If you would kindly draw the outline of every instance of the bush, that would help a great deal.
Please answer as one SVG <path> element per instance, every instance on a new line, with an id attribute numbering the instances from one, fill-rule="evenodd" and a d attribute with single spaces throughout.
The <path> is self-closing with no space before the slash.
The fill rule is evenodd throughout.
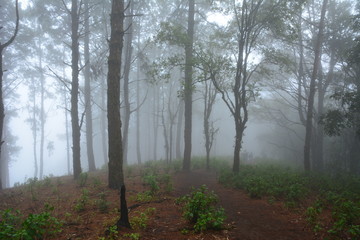
<path id="1" fill-rule="evenodd" d="M 62 225 L 59 220 L 54 217 L 50 214 L 51 209 L 39 214 L 30 214 L 24 221 L 22 215 L 19 210 L 14 213 L 12 209 L 8 209 L 1 212 L 0 231 L 0 239 L 26 240 L 46 239 L 47 237 L 56 235 L 56 234 L 61 232 L 61 227 Z"/>
<path id="2" fill-rule="evenodd" d="M 178 203 L 184 203 L 183 210 L 183 216 L 192 223 L 194 224 L 194 228 L 195 232 L 201 232 L 208 229 L 213 229 L 217 230 L 222 229 L 225 218 L 225 214 L 223 208 L 216 208 L 215 205 L 218 200 L 217 196 L 213 192 L 209 192 L 206 186 L 204 185 L 199 188 L 194 190 L 189 194 L 185 196 L 178 199 Z"/>

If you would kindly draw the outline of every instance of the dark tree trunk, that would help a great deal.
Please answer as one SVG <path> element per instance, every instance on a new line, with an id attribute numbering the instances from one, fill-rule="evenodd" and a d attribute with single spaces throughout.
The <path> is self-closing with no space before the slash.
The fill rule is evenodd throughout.
<path id="1" fill-rule="evenodd" d="M 5 43 L 3 44 L 2 45 L 0 41 L 0 155 L 1 156 L 1 149 L 3 142 L 4 119 L 5 117 L 4 101 L 3 96 L 3 65 L 2 67 L 3 61 L 3 50 L 11 44 L 15 39 L 18 32 L 19 26 L 19 17 L 18 4 L 18 0 L 16 0 L 16 23 L 15 30 L 13 36 Z M 0 169 L 0 190 L 2 190 L 2 180 L 3 176 L 2 173 L 4 172 L 3 169 Z M 3 162 L 1 158 L 1 157 L 0 158 L 0 168 L 4 167 L 4 164 L 1 163 Z"/>
<path id="2" fill-rule="evenodd" d="M 89 169 L 89 171 L 96 171 L 94 152 L 93 147 L 93 129 L 92 114 L 91 93 L 91 89 L 90 66 L 90 55 L 89 44 L 90 40 L 89 11 L 89 0 L 85 0 L 85 29 L 84 50 L 85 66 L 84 70 L 85 90 L 84 95 L 85 93 L 85 108 L 86 130 L 86 138 L 87 154 Z"/>
<path id="3" fill-rule="evenodd" d="M 71 43 L 72 59 L 72 65 L 71 63 L 72 71 L 71 96 L 71 114 L 72 132 L 73 148 L 72 146 L 73 156 L 73 164 L 74 178 L 77 179 L 81 173 L 80 150 L 80 129 L 78 111 L 78 106 L 79 84 L 79 68 L 78 64 L 79 58 L 79 38 L 78 31 L 79 25 L 78 4 L 77 0 L 72 0 L 71 15 L 71 22 L 72 20 L 71 28 L 72 30 L 71 35 L 72 45 Z"/>
<path id="4" fill-rule="evenodd" d="M 191 159 L 192 137 L 192 103 L 193 83 L 192 79 L 193 71 L 193 49 L 194 33 L 194 29 L 195 21 L 194 23 L 195 7 L 195 0 L 189 0 L 188 21 L 187 37 L 187 41 L 185 47 L 185 81 L 184 88 L 185 118 L 184 141 L 184 148 L 183 171 L 190 171 Z"/>
<path id="5" fill-rule="evenodd" d="M 126 191 L 125 186 L 123 170 L 123 158 L 122 139 L 121 128 L 120 105 L 120 83 L 121 59 L 123 44 L 124 28 L 123 30 L 124 16 L 124 0 L 112 0 L 111 17 L 111 34 L 109 47 L 108 68 L 108 89 L 107 93 L 108 99 L 107 107 L 108 113 L 109 164 L 109 188 L 120 190 L 120 209 L 121 215 L 117 225 L 118 229 L 122 226 L 126 227 L 130 227 L 128 212 L 125 195 Z"/>
<path id="6" fill-rule="evenodd" d="M 328 0 L 324 0 L 322 5 L 321 16 L 319 27 L 319 30 L 316 43 L 315 50 L 315 54 L 314 65 L 310 85 L 307 110 L 306 129 L 304 149 L 304 168 L 307 172 L 311 170 L 310 152 L 311 146 L 311 139 L 313 127 L 313 115 L 315 91 L 316 91 L 315 87 L 316 83 L 315 82 L 318 75 L 318 72 L 321 59 L 321 51 L 323 39 L 324 24 L 325 20 L 325 16 L 327 5 Z"/>

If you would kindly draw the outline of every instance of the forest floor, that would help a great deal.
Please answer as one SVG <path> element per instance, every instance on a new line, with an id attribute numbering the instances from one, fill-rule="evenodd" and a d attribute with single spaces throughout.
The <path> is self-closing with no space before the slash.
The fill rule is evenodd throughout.
<path id="1" fill-rule="evenodd" d="M 178 172 L 171 175 L 173 190 L 169 192 L 160 190 L 152 199 L 141 199 L 141 194 L 149 190 L 149 186 L 145 185 L 139 171 L 134 171 L 126 177 L 128 206 L 130 209 L 129 216 L 133 224 L 133 229 L 121 229 L 117 231 L 111 228 L 116 222 L 119 215 L 118 211 L 119 201 L 118 191 L 107 189 L 107 176 L 105 171 L 91 173 L 81 182 L 73 180 L 71 176 L 51 178 L 48 177 L 41 181 L 30 181 L 26 184 L 0 192 L 0 210 L 12 208 L 20 211 L 25 216 L 31 213 L 41 213 L 49 206 L 53 207 L 52 215 L 62 221 L 62 232 L 52 236 L 47 236 L 43 239 L 65 239 L 69 240 L 82 239 L 208 239 L 276 240 L 287 239 L 295 240 L 319 239 L 306 224 L 303 209 L 289 209 L 280 202 L 271 203 L 265 199 L 252 199 L 244 191 L 227 188 L 217 182 L 216 172 L 201 170 L 194 170 L 188 173 Z M 182 207 L 175 202 L 177 198 L 189 193 L 192 187 L 197 187 L 205 185 L 219 196 L 219 205 L 223 207 L 226 213 L 225 228 L 219 231 L 211 230 L 200 233 L 191 232 L 191 225 L 182 216 Z"/>

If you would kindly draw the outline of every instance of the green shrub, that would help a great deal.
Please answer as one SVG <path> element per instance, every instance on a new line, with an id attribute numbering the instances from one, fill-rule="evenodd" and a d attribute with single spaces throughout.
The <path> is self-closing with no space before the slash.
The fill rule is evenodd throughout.
<path id="1" fill-rule="evenodd" d="M 88 173 L 86 172 L 82 172 L 78 177 L 77 181 L 79 186 L 82 187 L 84 187 L 86 185 L 88 177 Z"/>
<path id="2" fill-rule="evenodd" d="M 145 175 L 143 178 L 144 183 L 148 185 L 149 187 L 150 185 L 150 190 L 153 194 L 157 193 L 160 189 L 158 181 L 156 176 L 152 174 L 148 174 L 150 175 Z"/>
<path id="3" fill-rule="evenodd" d="M 1 212 L 0 231 L 0 239 L 26 240 L 46 239 L 47 237 L 56 235 L 56 234 L 61 232 L 62 225 L 59 220 L 52 216 L 49 211 L 45 211 L 39 214 L 29 214 L 27 218 L 22 221 L 23 217 L 20 212 L 16 210 L 14 214 L 12 209 L 8 209 Z"/>
<path id="4" fill-rule="evenodd" d="M 183 216 L 192 223 L 194 224 L 194 230 L 197 232 L 201 232 L 208 229 L 217 229 L 215 230 L 222 229 L 225 218 L 225 214 L 223 208 L 216 208 L 215 205 L 218 200 L 217 196 L 213 192 L 209 192 L 206 186 L 204 185 L 199 188 L 194 190 L 189 194 L 185 196 L 178 199 L 178 203 L 184 203 L 183 210 Z"/>

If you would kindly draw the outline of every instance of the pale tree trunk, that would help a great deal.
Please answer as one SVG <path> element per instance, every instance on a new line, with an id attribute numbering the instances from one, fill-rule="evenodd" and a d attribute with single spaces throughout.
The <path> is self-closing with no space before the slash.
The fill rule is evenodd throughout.
<path id="1" fill-rule="evenodd" d="M 194 31 L 194 27 L 195 23 L 194 19 L 195 11 L 195 0 L 189 0 L 188 19 L 187 38 L 187 42 L 185 46 L 185 73 L 184 94 L 185 112 L 184 110 L 185 118 L 184 141 L 184 148 L 183 171 L 190 171 L 191 163 L 192 134 L 192 105 L 193 83 L 192 79 L 193 75 L 193 51 Z"/>
<path id="2" fill-rule="evenodd" d="M 90 19 L 89 12 L 89 0 L 85 0 L 85 29 L 84 50 L 85 66 L 84 71 L 85 91 L 84 96 L 85 94 L 85 108 L 86 130 L 86 138 L 87 154 L 89 169 L 89 171 L 96 171 L 94 152 L 93 147 L 93 129 L 92 114 L 91 93 L 91 89 L 90 66 L 90 52 L 89 48 L 90 36 L 89 17 Z"/>
<path id="3" fill-rule="evenodd" d="M 137 73 L 136 92 L 136 100 L 137 104 L 136 113 L 136 145 L 137 159 L 137 163 L 140 164 L 142 163 L 141 156 L 141 151 L 140 132 L 140 122 L 141 118 L 140 111 L 140 62 L 138 57 L 137 64 Z M 138 39 L 138 42 L 140 42 L 140 39 Z M 137 49 L 140 50 L 140 48 Z"/>
<path id="4" fill-rule="evenodd" d="M 177 122 L 176 133 L 176 159 L 180 159 L 181 157 L 181 144 L 182 128 L 183 124 L 184 110 L 184 103 L 185 102 L 181 101 L 179 103 L 179 110 Z"/>
<path id="5" fill-rule="evenodd" d="M 157 160 L 157 153 L 158 135 L 159 120 L 160 106 L 160 98 L 158 88 L 157 90 L 156 86 L 152 89 L 154 89 L 153 99 L 154 97 L 153 104 L 153 126 L 154 134 L 153 145 L 153 149 L 154 159 L 152 160 Z"/>
<path id="6" fill-rule="evenodd" d="M 124 77 L 124 116 L 123 121 L 124 119 L 123 130 L 123 144 L 124 164 L 127 164 L 128 146 L 129 126 L 131 114 L 130 98 L 129 81 L 132 57 L 132 51 L 133 29 L 132 25 L 133 21 L 133 1 L 131 1 L 129 11 L 129 17 L 127 17 L 127 31 L 125 35 L 125 42 Z"/>
<path id="7" fill-rule="evenodd" d="M 16 0 L 16 5 L 15 3 L 16 9 L 16 24 L 13 36 L 6 42 L 4 44 L 0 43 L 0 155 L 1 157 L 1 147 L 3 143 L 4 120 L 5 116 L 4 102 L 3 95 L 3 50 L 11 44 L 15 39 L 17 35 L 19 27 L 19 17 L 18 4 L 18 0 Z M 3 174 L 4 170 L 3 171 L 4 165 L 2 159 L 0 158 L 0 191 L 3 188 L 2 183 Z"/>
<path id="8" fill-rule="evenodd" d="M 304 168 L 307 172 L 311 170 L 310 152 L 311 146 L 311 141 L 313 126 L 314 99 L 315 95 L 316 87 L 316 81 L 315 83 L 317 77 L 321 59 L 321 51 L 323 39 L 324 26 L 325 22 L 325 16 L 327 5 L 328 0 L 324 0 L 322 5 L 321 16 L 319 27 L 319 30 L 316 43 L 315 50 L 315 54 L 314 65 L 310 83 L 308 102 L 307 110 L 306 127 L 305 139 L 304 150 Z"/>

